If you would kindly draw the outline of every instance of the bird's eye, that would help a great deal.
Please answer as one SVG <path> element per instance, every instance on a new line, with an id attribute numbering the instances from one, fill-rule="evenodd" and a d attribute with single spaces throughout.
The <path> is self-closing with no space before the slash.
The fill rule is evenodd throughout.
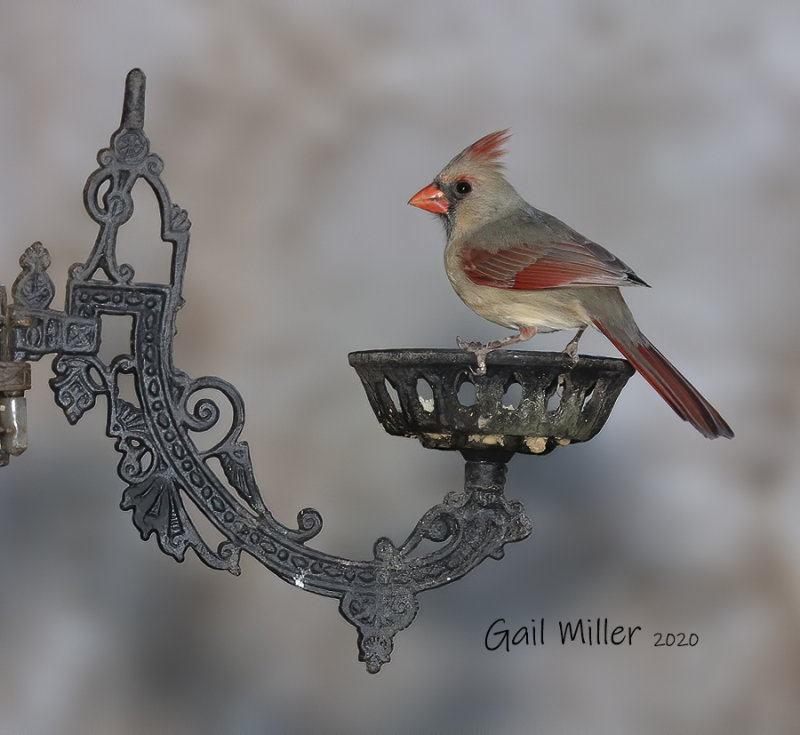
<path id="1" fill-rule="evenodd" d="M 463 180 L 456 182 L 455 189 L 456 193 L 462 196 L 469 194 L 473 190 L 471 185 L 468 181 Z"/>

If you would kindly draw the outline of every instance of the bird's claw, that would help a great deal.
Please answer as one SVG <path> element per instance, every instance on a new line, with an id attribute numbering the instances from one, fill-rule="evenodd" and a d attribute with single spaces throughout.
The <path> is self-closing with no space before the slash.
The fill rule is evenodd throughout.
<path id="1" fill-rule="evenodd" d="M 563 352 L 568 358 L 572 367 L 576 366 L 578 362 L 578 347 L 579 341 L 585 330 L 585 327 L 579 329 L 576 334 L 564 348 Z"/>
<path id="2" fill-rule="evenodd" d="M 578 362 L 578 348 L 577 343 L 570 342 L 565 348 L 563 352 L 569 360 L 571 367 L 575 367 Z"/>
<path id="3" fill-rule="evenodd" d="M 457 346 L 461 349 L 468 352 L 475 352 L 486 346 L 477 341 L 469 341 L 465 340 L 459 336 L 456 337 Z"/>
<path id="4" fill-rule="evenodd" d="M 486 353 L 475 353 L 477 365 L 474 369 L 470 368 L 471 374 L 478 376 L 482 376 L 486 374 L 487 370 L 485 361 L 486 357 Z"/>
<path id="5" fill-rule="evenodd" d="M 481 376 L 486 374 L 486 358 L 487 354 L 497 348 L 491 344 L 486 345 L 477 341 L 467 341 L 458 336 L 456 340 L 459 348 L 476 356 L 477 365 L 476 369 L 470 368 L 470 371 L 475 375 Z"/>
<path id="6" fill-rule="evenodd" d="M 506 346 L 530 339 L 536 334 L 536 327 L 521 327 L 519 334 L 510 336 L 502 339 L 492 341 L 486 344 L 478 342 L 468 342 L 459 337 L 456 338 L 458 346 L 463 349 L 476 355 L 477 361 L 477 371 L 472 372 L 477 375 L 486 375 L 486 357 L 489 353 Z"/>

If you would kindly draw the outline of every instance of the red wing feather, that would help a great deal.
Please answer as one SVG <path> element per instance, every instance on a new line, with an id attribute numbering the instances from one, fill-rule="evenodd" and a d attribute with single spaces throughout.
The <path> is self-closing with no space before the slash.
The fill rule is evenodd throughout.
<path id="1" fill-rule="evenodd" d="M 506 289 L 527 290 L 572 286 L 618 286 L 633 283 L 644 283 L 624 264 L 596 243 L 579 244 L 566 242 L 534 247 L 524 244 L 493 252 L 465 245 L 461 252 L 461 262 L 467 276 L 476 284 Z"/>

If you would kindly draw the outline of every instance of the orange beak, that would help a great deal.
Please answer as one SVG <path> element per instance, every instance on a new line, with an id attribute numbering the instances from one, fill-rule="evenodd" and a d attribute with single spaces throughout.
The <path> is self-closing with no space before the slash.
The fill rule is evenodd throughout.
<path id="1" fill-rule="evenodd" d="M 435 214 L 447 214 L 449 207 L 449 203 L 443 192 L 432 184 L 425 187 L 418 192 L 409 200 L 408 204 Z"/>

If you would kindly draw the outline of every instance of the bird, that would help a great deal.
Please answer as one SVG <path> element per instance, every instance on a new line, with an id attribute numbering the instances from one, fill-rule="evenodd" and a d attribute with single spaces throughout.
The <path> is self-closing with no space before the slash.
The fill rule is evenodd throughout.
<path id="1" fill-rule="evenodd" d="M 649 286 L 631 268 L 605 248 L 582 235 L 557 218 L 530 205 L 505 178 L 503 159 L 510 132 L 507 128 L 482 137 L 455 156 L 428 185 L 411 197 L 409 204 L 438 216 L 444 225 L 446 240 L 444 259 L 446 273 L 456 293 L 467 306 L 483 318 L 518 333 L 483 344 L 457 338 L 458 346 L 476 356 L 478 376 L 486 373 L 486 356 L 496 349 L 528 340 L 539 332 L 577 329 L 565 350 L 574 365 L 578 361 L 578 342 L 587 327 L 594 327 L 608 339 L 679 416 L 708 438 L 735 436 L 730 426 L 698 390 L 676 369 L 640 330 L 619 289 L 624 286 Z"/>

